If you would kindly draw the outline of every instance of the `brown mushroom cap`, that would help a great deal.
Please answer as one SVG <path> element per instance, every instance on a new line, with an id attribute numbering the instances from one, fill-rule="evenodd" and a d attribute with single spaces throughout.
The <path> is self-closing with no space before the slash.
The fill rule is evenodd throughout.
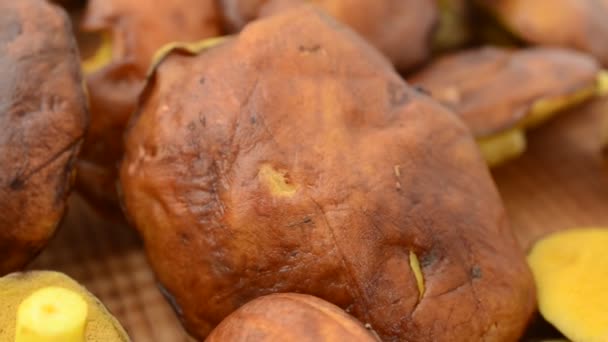
<path id="1" fill-rule="evenodd" d="M 117 207 L 116 183 L 118 176 L 117 165 L 122 156 L 123 132 L 129 118 L 133 112 L 155 52 L 165 44 L 175 41 L 196 41 L 220 34 L 219 13 L 214 0 L 148 0 L 144 6 L 140 0 L 89 0 L 82 28 L 87 31 L 104 32 L 111 37 L 112 58 L 109 64 L 93 72 L 86 77 L 90 98 L 92 118 L 91 127 L 83 148 L 83 154 L 78 163 L 79 172 L 77 182 L 78 188 L 89 199 L 94 201 L 99 208 L 112 209 Z"/>
<path id="2" fill-rule="evenodd" d="M 19 269 L 38 253 L 53 234 L 65 210 L 65 202 L 71 187 L 74 161 L 86 129 L 88 117 L 85 95 L 83 91 L 77 50 L 67 15 L 60 8 L 38 0 L 0 1 L 0 68 L 2 75 L 0 79 L 0 175 L 0 275 Z"/>
<path id="3" fill-rule="evenodd" d="M 408 79 L 411 84 L 418 85 L 430 92 L 432 96 L 460 116 L 470 129 L 475 137 L 487 137 L 513 128 L 532 114 L 531 108 L 538 101 L 548 99 L 566 98 L 580 91 L 590 90 L 592 96 L 600 66 L 592 57 L 575 51 L 556 48 L 545 48 L 541 47 L 518 50 L 511 50 L 493 47 L 485 47 L 478 49 L 459 52 L 441 57 L 419 72 Z"/>
<path id="4" fill-rule="evenodd" d="M 290 293 L 280 293 L 260 297 L 249 302 L 227 317 L 207 338 L 206 342 L 284 341 L 319 342 L 347 341 L 352 342 L 378 342 L 377 338 L 358 321 L 333 304 L 310 295 Z"/>
<path id="5" fill-rule="evenodd" d="M 348 25 L 361 35 L 382 52 L 398 69 L 403 70 L 409 69 L 425 61 L 429 56 L 432 48 L 433 36 L 439 17 L 436 1 L 422 0 L 386 0 L 380 1 L 358 0 L 314 0 L 310 1 L 298 0 L 220 0 L 228 29 L 239 30 L 249 22 L 257 18 L 282 12 L 284 10 L 296 7 L 303 3 L 312 3 L 322 9 L 342 23 Z"/>
<path id="6" fill-rule="evenodd" d="M 523 255 L 512 234 L 498 194 L 467 128 L 452 114 L 430 98 L 409 87 L 382 56 L 351 31 L 315 9 L 305 6 L 249 24 L 238 36 L 195 56 L 178 49 L 169 54 L 156 70 L 146 88 L 139 109 L 128 132 L 121 177 L 126 211 L 143 237 L 150 262 L 173 301 L 189 332 L 202 339 L 226 316 L 254 298 L 277 292 L 294 292 L 314 295 L 341 307 L 361 321 L 372 325 L 384 340 L 514 340 L 519 337 L 534 308 L 534 286 Z"/>
<path id="7" fill-rule="evenodd" d="M 603 65 L 608 66 L 608 44 L 605 39 L 608 35 L 608 0 L 476 0 L 495 14 L 506 27 L 524 39 L 532 43 L 545 45 L 567 47 L 587 52 L 595 56 Z"/>

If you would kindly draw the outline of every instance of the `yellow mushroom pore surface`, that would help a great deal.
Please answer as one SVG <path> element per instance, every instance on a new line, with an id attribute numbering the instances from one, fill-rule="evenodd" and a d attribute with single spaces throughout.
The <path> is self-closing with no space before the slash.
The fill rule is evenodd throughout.
<path id="1" fill-rule="evenodd" d="M 597 78 L 597 92 L 598 96 L 604 96 L 608 95 L 608 70 L 602 70 L 599 74 Z"/>
<path id="2" fill-rule="evenodd" d="M 112 61 L 113 55 L 113 49 L 112 47 L 113 43 L 111 34 L 107 32 L 103 32 L 101 35 L 101 42 L 94 55 L 82 61 L 82 69 L 85 75 L 91 74 L 101 69 L 107 65 Z"/>
<path id="3" fill-rule="evenodd" d="M 539 100 L 534 103 L 533 104 L 528 115 L 520 125 L 526 128 L 533 128 L 545 122 L 561 111 L 571 108 L 584 102 L 594 97 L 599 91 L 599 75 L 597 84 L 577 91 L 567 95 Z"/>
<path id="4" fill-rule="evenodd" d="M 608 86 L 603 84 L 608 82 L 604 78 L 608 77 L 603 73 L 599 73 L 597 79 L 597 84 L 593 86 L 584 88 L 568 95 L 548 98 L 535 101 L 530 108 L 528 115 L 515 127 L 509 130 L 489 136 L 478 138 L 477 141 L 483 156 L 490 167 L 498 166 L 505 162 L 515 158 L 522 154 L 526 148 L 526 144 L 525 131 L 540 125 L 562 111 L 570 108 L 582 103 L 596 95 L 602 94 L 602 88 Z"/>
<path id="5" fill-rule="evenodd" d="M 211 48 L 224 42 L 229 36 L 220 36 L 218 37 L 208 38 L 200 41 L 190 42 L 180 42 L 182 41 L 172 42 L 168 43 L 162 46 L 155 52 L 151 62 L 151 66 L 148 72 L 149 75 L 157 66 L 171 51 L 176 50 L 180 50 L 185 51 L 191 54 L 197 54 L 202 52 L 207 49 Z"/>
<path id="6" fill-rule="evenodd" d="M 490 167 L 495 167 L 507 161 L 515 158 L 522 154 L 526 148 L 526 139 L 523 130 L 516 128 L 508 131 L 483 138 L 478 138 L 477 143 L 484 158 Z"/>
<path id="7" fill-rule="evenodd" d="M 528 256 L 528 262 L 533 273 L 537 288 L 540 313 L 553 325 L 572 341 L 595 342 L 608 342 L 608 228 L 586 228 L 566 231 L 553 234 L 537 242 Z"/>
<path id="8" fill-rule="evenodd" d="M 45 287 L 34 292 L 21 303 L 18 309 L 16 325 L 16 333 L 15 342 L 80 342 L 84 341 L 88 309 L 86 301 L 77 293 L 61 287 Z"/>
<path id="9" fill-rule="evenodd" d="M 438 0 L 439 12 L 439 22 L 433 37 L 433 48 L 440 51 L 446 49 L 452 49 L 466 43 L 469 36 L 469 32 L 467 26 L 467 18 L 459 10 L 451 0 Z"/>

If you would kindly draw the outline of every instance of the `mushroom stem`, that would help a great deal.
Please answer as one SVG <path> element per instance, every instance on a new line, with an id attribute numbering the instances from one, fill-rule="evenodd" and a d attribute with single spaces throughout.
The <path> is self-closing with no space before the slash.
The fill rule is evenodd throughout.
<path id="1" fill-rule="evenodd" d="M 16 325 L 15 342 L 85 342 L 85 330 L 88 308 L 86 301 L 78 293 L 59 287 L 45 287 L 34 292 L 21 303 L 18 309 Z"/>

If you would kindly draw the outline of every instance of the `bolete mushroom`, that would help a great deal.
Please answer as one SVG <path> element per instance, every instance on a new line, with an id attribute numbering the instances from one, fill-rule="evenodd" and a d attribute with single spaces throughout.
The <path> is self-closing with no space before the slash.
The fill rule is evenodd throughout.
<path id="1" fill-rule="evenodd" d="M 249 24 L 238 36 L 224 40 L 195 54 L 180 48 L 169 51 L 151 75 L 127 135 L 121 179 L 126 211 L 143 238 L 149 260 L 189 332 L 201 340 L 232 311 L 258 297 L 280 291 L 311 294 L 339 306 L 362 322 L 370 324 L 384 341 L 515 340 L 520 336 L 534 308 L 535 295 L 530 271 L 510 228 L 498 194 L 472 136 L 458 118 L 429 97 L 408 86 L 381 54 L 348 28 L 312 6 L 301 6 Z"/>
<path id="2" fill-rule="evenodd" d="M 0 82 L 0 178 L 0 276 L 21 268 L 41 250 L 54 233 L 64 213 L 74 174 L 74 163 L 82 142 L 88 122 L 88 114 L 80 70 L 77 48 L 66 13 L 61 8 L 41 0 L 0 1 L 0 68 L 2 75 Z"/>
<path id="3" fill-rule="evenodd" d="M 460 116 L 471 130 L 477 141 L 486 160 L 490 166 L 497 166 L 520 155 L 526 148 L 525 130 L 541 124 L 560 112 L 593 98 L 602 89 L 601 81 L 605 76 L 595 59 L 585 54 L 570 50 L 538 47 L 518 50 L 492 47 L 486 47 L 459 52 L 441 57 L 408 79 L 410 83 L 421 87 L 430 93 L 433 97 Z"/>

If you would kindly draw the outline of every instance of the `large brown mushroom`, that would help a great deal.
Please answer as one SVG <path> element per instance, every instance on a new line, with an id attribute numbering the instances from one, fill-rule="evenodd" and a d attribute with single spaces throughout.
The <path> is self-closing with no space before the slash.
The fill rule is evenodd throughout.
<path id="1" fill-rule="evenodd" d="M 83 147 L 83 153 L 78 162 L 78 172 L 77 185 L 79 190 L 99 208 L 110 212 L 117 207 L 116 183 L 118 175 L 117 167 L 122 155 L 122 140 L 123 132 L 128 120 L 134 109 L 155 52 L 165 44 L 175 41 L 196 41 L 220 34 L 219 13 L 213 0 L 161 0 L 147 1 L 144 6 L 140 0 L 89 0 L 84 18 L 83 27 L 84 31 L 101 33 L 102 42 L 95 54 L 84 62 L 87 87 L 90 95 L 91 111 L 91 127 Z"/>
<path id="2" fill-rule="evenodd" d="M 599 92 L 601 75 L 599 65 L 591 56 L 571 50 L 541 47 L 516 50 L 491 47 L 463 51 L 441 57 L 407 80 L 411 83 L 424 88 L 436 99 L 459 115 L 471 130 L 478 141 L 484 156 L 491 167 L 495 166 L 520 155 L 526 148 L 525 130 L 544 122 L 563 110 L 579 104 L 594 97 Z"/>
<path id="3" fill-rule="evenodd" d="M 407 70 L 424 62 L 430 55 L 433 45 L 433 34 L 439 19 L 439 13 L 438 6 L 435 0 L 386 0 L 380 1 L 358 0 L 314 0 L 310 1 L 300 0 L 220 0 L 228 29 L 236 32 L 249 22 L 260 17 L 275 14 L 300 5 L 305 2 L 313 4 L 324 10 L 339 21 L 351 27 L 389 58 L 398 69 Z M 454 36 L 442 37 L 441 43 L 454 44 Z"/>
<path id="4" fill-rule="evenodd" d="M 304 6 L 251 23 L 239 35 L 195 55 L 180 49 L 170 51 L 150 78 L 128 132 L 121 178 L 126 211 L 144 239 L 149 260 L 187 329 L 197 338 L 203 338 L 226 316 L 254 298 L 281 291 L 315 295 L 342 308 L 377 331 L 384 341 L 411 340 L 416 341 L 517 340 L 535 307 L 533 283 L 523 255 L 512 234 L 498 194 L 471 135 L 459 119 L 429 97 L 409 87 L 394 70 L 390 63 L 355 33 L 312 7 Z"/>
<path id="5" fill-rule="evenodd" d="M 22 267 L 39 252 L 53 234 L 64 213 L 74 174 L 73 166 L 85 132 L 88 116 L 76 44 L 72 35 L 68 17 L 61 9 L 42 0 L 21 0 L 17 1 L 0 1 L 0 112 L 0 210 L 0 276 Z"/>
<path id="6" fill-rule="evenodd" d="M 313 296 L 293 293 L 280 293 L 260 297 L 246 304 L 230 315 L 213 331 L 205 341 L 210 342 L 244 342 L 248 341 L 265 342 L 283 341 L 316 342 L 333 342 L 338 341 L 361 342 L 379 342 L 378 338 L 355 319 L 336 306 Z"/>

